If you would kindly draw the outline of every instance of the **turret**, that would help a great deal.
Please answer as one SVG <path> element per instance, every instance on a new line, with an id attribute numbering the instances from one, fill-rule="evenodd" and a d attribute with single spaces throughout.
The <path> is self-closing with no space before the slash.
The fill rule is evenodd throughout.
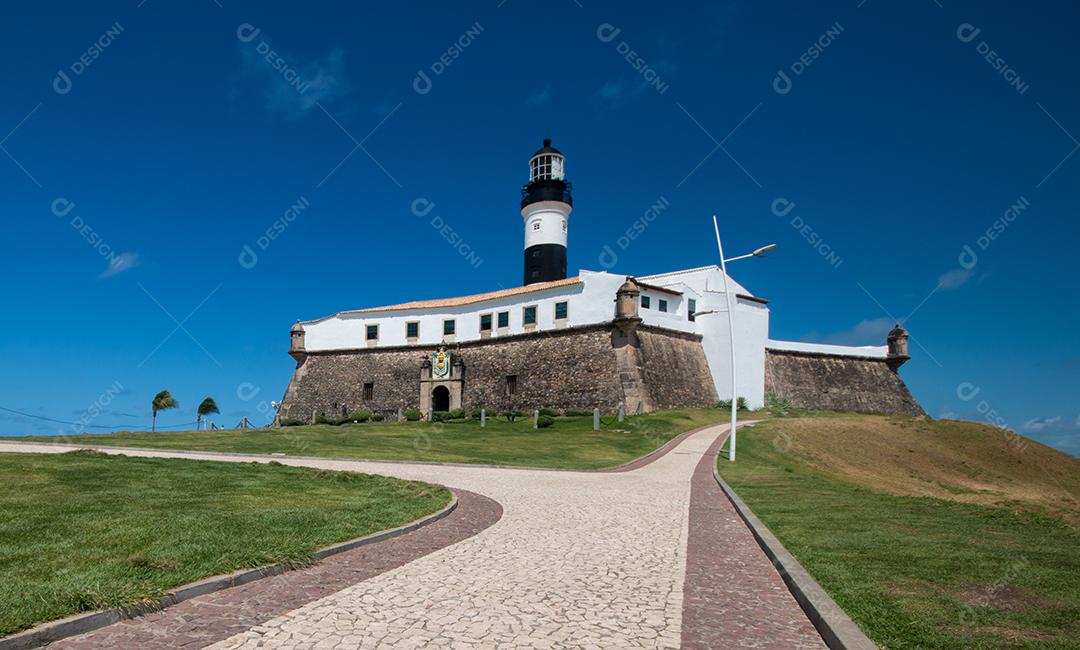
<path id="1" fill-rule="evenodd" d="M 887 364 L 894 372 L 911 358 L 908 352 L 908 332 L 898 323 L 889 333 L 887 337 L 887 345 L 888 349 L 887 358 Z"/>
<path id="2" fill-rule="evenodd" d="M 628 277 L 624 283 L 616 292 L 615 307 L 615 324 L 626 333 L 636 327 L 641 321 L 639 314 L 639 304 L 640 290 L 633 278 Z"/>
<path id="3" fill-rule="evenodd" d="M 566 278 L 566 252 L 569 216 L 573 205 L 571 184 L 565 179 L 565 156 L 557 149 L 551 146 L 551 139 L 544 139 L 542 148 L 536 151 L 529 160 L 530 180 L 522 189 L 521 214 L 525 227 L 524 256 L 524 285 Z"/>
<path id="4" fill-rule="evenodd" d="M 290 331 L 290 347 L 289 354 L 298 362 L 302 361 L 306 357 L 305 334 L 305 330 L 298 319 Z"/>

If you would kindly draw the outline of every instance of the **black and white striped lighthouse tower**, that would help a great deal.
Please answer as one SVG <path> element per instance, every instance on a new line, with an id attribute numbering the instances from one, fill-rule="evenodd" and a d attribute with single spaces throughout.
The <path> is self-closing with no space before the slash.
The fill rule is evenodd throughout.
<path id="1" fill-rule="evenodd" d="M 524 258 L 524 285 L 566 278 L 566 254 L 568 221 L 573 205 L 571 183 L 565 179 L 565 156 L 551 145 L 551 139 L 545 139 L 542 146 L 529 160 L 530 182 L 522 187 L 521 213 L 525 227 Z"/>

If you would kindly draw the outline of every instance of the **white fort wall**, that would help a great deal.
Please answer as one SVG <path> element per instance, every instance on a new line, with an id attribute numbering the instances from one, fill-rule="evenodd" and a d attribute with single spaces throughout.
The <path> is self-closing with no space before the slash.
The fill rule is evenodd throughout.
<path id="1" fill-rule="evenodd" d="M 304 322 L 306 350 L 317 351 L 447 344 L 609 322 L 614 318 L 615 296 L 626 277 L 602 272 L 581 271 L 577 281 L 561 281 L 541 289 L 515 288 L 506 296 L 449 299 L 415 307 L 402 306 L 341 312 L 322 319 Z M 722 400 L 732 397 L 729 337 L 723 279 L 719 268 L 713 266 L 637 278 L 642 296 L 648 298 L 649 308 L 639 308 L 643 324 L 702 335 L 702 345 L 717 394 Z M 730 288 L 737 297 L 735 315 L 738 388 L 734 396 L 746 398 L 751 408 L 761 407 L 765 400 L 766 348 L 838 356 L 884 358 L 887 350 L 882 346 L 853 347 L 769 340 L 769 309 L 765 301 L 751 296 L 743 287 L 729 278 Z M 525 306 L 537 308 L 537 324 L 527 328 L 522 321 Z M 565 320 L 555 320 L 555 304 L 566 301 L 569 310 Z M 406 339 L 406 323 L 419 323 L 419 337 L 414 340 Z M 480 315 L 491 314 L 493 323 L 490 333 L 480 331 Z M 455 320 L 455 335 L 443 336 L 443 321 Z M 509 311 L 509 327 L 498 328 L 497 313 Z M 378 325 L 378 339 L 373 341 L 366 340 L 367 325 Z M 698 315 L 693 322 L 689 317 L 691 299 Z M 661 300 L 666 301 L 666 311 L 660 311 Z"/>
<path id="2" fill-rule="evenodd" d="M 695 332 L 702 335 L 702 344 L 718 396 L 724 400 L 732 398 L 730 348 L 726 298 L 723 292 L 723 276 L 717 265 L 637 278 L 640 282 L 681 292 L 680 313 L 683 321 Z M 736 296 L 734 317 L 736 333 L 735 359 L 738 385 L 736 397 L 745 397 L 751 409 L 764 406 L 765 362 L 765 342 L 768 338 L 769 310 L 765 301 L 753 297 L 746 289 L 729 277 L 728 282 L 729 288 Z M 695 309 L 699 314 L 694 322 L 689 322 L 686 317 L 689 299 L 695 299 Z M 650 302 L 655 305 L 658 297 L 664 297 L 663 293 L 643 289 L 643 293 L 655 296 Z"/>
<path id="3" fill-rule="evenodd" d="M 303 322 L 307 351 L 350 349 L 372 347 L 365 338 L 367 325 L 379 325 L 379 337 L 373 347 L 428 345 L 469 341 L 481 339 L 480 314 L 492 314 L 493 326 L 490 337 L 496 337 L 606 322 L 613 319 L 615 292 L 626 278 L 609 274 L 583 271 L 579 282 L 459 305 L 401 309 L 346 311 L 320 320 Z M 528 306 L 537 306 L 537 322 L 535 327 L 526 328 L 523 322 L 523 309 Z M 568 302 L 568 318 L 560 322 L 555 320 L 555 303 Z M 419 337 L 415 342 L 406 339 L 406 324 L 410 322 L 419 322 Z M 509 311 L 509 328 L 497 328 L 497 314 L 501 311 Z M 443 321 L 455 319 L 455 336 L 443 336 Z"/>

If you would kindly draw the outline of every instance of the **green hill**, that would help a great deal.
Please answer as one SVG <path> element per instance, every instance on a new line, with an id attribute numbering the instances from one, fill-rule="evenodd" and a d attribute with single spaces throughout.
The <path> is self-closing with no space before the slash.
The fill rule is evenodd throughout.
<path id="1" fill-rule="evenodd" d="M 889 648 L 1080 648 L 1080 501 L 1080 460 L 1015 434 L 977 423 L 863 415 L 827 414 L 813 417 L 770 419 L 740 433 L 737 463 L 720 462 L 721 474 L 798 559 L 876 643 Z"/>

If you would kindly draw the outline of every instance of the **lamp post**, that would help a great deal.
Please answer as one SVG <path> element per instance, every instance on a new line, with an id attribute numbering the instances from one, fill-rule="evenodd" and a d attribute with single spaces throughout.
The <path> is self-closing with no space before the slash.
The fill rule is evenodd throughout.
<path id="1" fill-rule="evenodd" d="M 735 356 L 735 342 L 734 305 L 728 283 L 728 277 L 725 263 L 762 255 L 768 251 L 776 248 L 776 244 L 772 244 L 759 248 L 751 253 L 725 259 L 716 216 L 714 214 L 713 219 L 721 267 L 724 291 L 727 307 L 729 331 L 731 371 L 731 419 L 729 439 L 729 461 L 735 462 L 736 451 L 737 401 L 737 366 Z"/>

